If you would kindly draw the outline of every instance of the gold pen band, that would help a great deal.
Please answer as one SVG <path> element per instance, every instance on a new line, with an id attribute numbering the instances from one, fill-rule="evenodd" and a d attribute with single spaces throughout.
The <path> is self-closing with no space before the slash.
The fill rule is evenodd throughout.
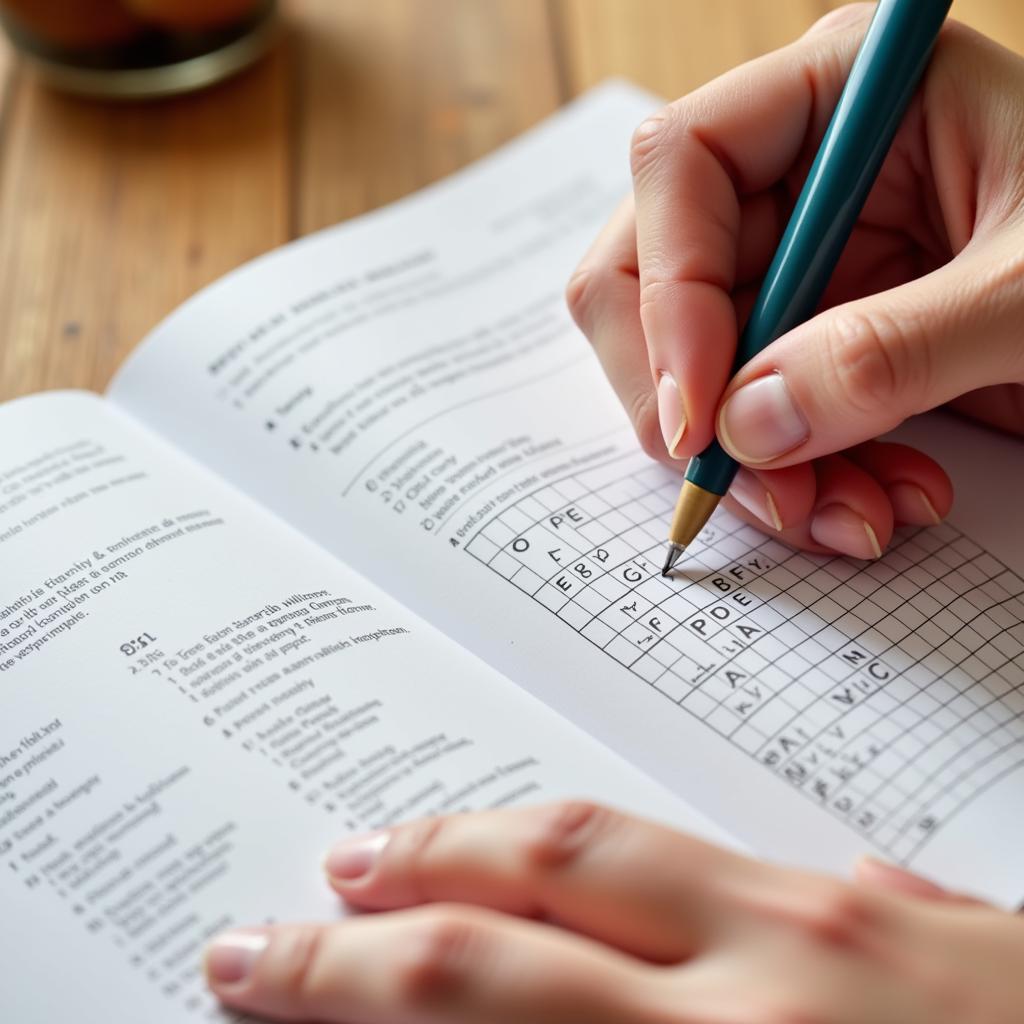
<path id="1" fill-rule="evenodd" d="M 683 484 L 670 527 L 669 538 L 670 543 L 685 548 L 690 544 L 707 522 L 721 500 L 722 496 L 706 490 L 686 479 Z"/>

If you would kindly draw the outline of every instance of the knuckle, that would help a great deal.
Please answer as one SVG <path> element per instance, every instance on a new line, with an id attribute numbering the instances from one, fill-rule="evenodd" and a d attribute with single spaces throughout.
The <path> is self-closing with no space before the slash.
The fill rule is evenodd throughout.
<path id="1" fill-rule="evenodd" d="M 593 311 L 596 300 L 603 288 L 603 275 L 593 267 L 581 265 L 574 272 L 566 285 L 565 298 L 569 311 L 575 322 L 589 338 L 590 326 L 594 321 Z"/>
<path id="2" fill-rule="evenodd" d="M 800 923 L 805 934 L 813 941 L 822 945 L 852 948 L 863 946 L 867 935 L 874 927 L 876 915 L 875 907 L 866 894 L 852 887 L 837 882 L 824 884 L 809 908 L 801 917 Z"/>
<path id="3" fill-rule="evenodd" d="M 653 389 L 646 389 L 637 393 L 627 406 L 626 412 L 634 426 L 635 434 L 645 454 L 654 459 L 664 458 L 666 446 L 662 435 L 657 408 L 657 397 Z"/>
<path id="4" fill-rule="evenodd" d="M 405 944 L 406 953 L 396 966 L 394 982 L 395 995 L 403 1007 L 415 1008 L 438 1003 L 452 998 L 469 975 L 481 941 L 480 931 L 474 922 L 463 912 L 455 908 L 438 906 L 424 914 L 416 930 Z"/>
<path id="5" fill-rule="evenodd" d="M 634 130 L 630 146 L 630 160 L 632 172 L 636 178 L 644 175 L 666 146 L 672 133 L 674 118 L 672 106 L 666 106 L 646 119 Z"/>
<path id="6" fill-rule="evenodd" d="M 410 882 L 417 900 L 424 900 L 426 891 L 424 876 L 429 861 L 445 823 L 445 818 L 435 817 L 412 822 L 400 829 L 400 841 L 388 843 L 387 853 L 397 852 L 397 859 Z"/>
<path id="7" fill-rule="evenodd" d="M 672 291 L 683 281 L 681 276 L 673 277 L 665 272 L 661 267 L 654 266 L 646 269 L 641 282 L 639 294 L 639 307 L 642 318 L 648 310 L 656 307 L 666 300 L 666 292 L 670 300 Z"/>
<path id="8" fill-rule="evenodd" d="M 589 801 L 571 800 L 562 802 L 544 810 L 540 815 L 538 828 L 525 844 L 525 856 L 530 866 L 544 870 L 570 868 L 587 850 L 592 849 L 597 838 L 612 828 L 618 816 L 612 811 Z"/>
<path id="9" fill-rule="evenodd" d="M 927 352 L 923 346 L 915 353 L 913 340 L 908 337 L 904 328 L 890 315 L 882 311 L 865 312 L 851 309 L 839 312 L 828 321 L 826 344 L 822 347 L 829 361 L 828 371 L 839 399 L 855 412 L 868 415 L 891 410 L 896 399 L 905 407 L 907 399 L 926 390 L 928 370 L 921 358 Z"/>
<path id="10" fill-rule="evenodd" d="M 311 926 L 294 928 L 275 936 L 272 961 L 275 966 L 275 987 L 290 1005 L 305 1006 L 315 1001 L 326 972 L 322 969 L 324 965 L 327 931 L 323 928 Z"/>

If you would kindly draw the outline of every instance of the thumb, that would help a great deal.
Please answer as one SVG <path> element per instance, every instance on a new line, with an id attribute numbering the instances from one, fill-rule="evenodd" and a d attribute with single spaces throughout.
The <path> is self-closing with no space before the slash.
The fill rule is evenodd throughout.
<path id="1" fill-rule="evenodd" d="M 1021 324 L 1024 320 L 1024 279 L 1019 252 L 1002 251 L 992 244 L 981 254 L 963 255 L 938 270 L 898 288 L 829 309 L 780 338 L 743 367 L 727 389 L 718 413 L 717 432 L 722 445 L 740 462 L 767 468 L 791 465 L 842 450 L 887 432 L 909 416 L 935 407 L 979 387 L 1024 379 L 1024 349 Z"/>

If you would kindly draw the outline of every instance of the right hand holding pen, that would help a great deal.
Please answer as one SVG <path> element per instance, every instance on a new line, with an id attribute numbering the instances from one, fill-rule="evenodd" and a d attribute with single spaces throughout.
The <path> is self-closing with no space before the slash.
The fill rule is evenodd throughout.
<path id="1" fill-rule="evenodd" d="M 738 334 L 773 254 L 867 27 L 873 5 L 856 5 L 829 14 L 793 45 L 737 69 L 667 107 L 639 127 L 633 142 L 634 195 L 620 207 L 581 264 L 567 289 L 571 312 L 592 343 L 648 454 L 681 468 L 716 436 L 742 466 L 725 502 L 731 511 L 798 548 L 874 558 L 888 545 L 895 523 L 933 525 L 953 504 L 950 480 L 933 459 L 907 446 L 873 441 L 909 416 L 947 403 L 998 428 L 1024 433 L 1024 166 L 1024 60 L 961 25 L 948 24 L 835 273 L 818 315 L 774 342 L 729 380 Z"/>

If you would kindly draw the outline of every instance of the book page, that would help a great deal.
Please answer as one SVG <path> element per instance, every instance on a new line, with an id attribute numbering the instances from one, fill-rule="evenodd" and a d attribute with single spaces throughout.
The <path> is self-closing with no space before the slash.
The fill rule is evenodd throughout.
<path id="1" fill-rule="evenodd" d="M 159 1024 L 226 1019 L 204 991 L 199 954 L 210 936 L 233 924 L 337 916 L 339 902 L 327 889 L 319 863 L 332 841 L 414 817 L 575 795 L 604 800 L 724 840 L 724 836 L 670 795 L 282 523 L 148 435 L 97 397 L 67 392 L 0 407 L 0 733 L 0 959 L 0 1021 L 24 1024 L 73 1020 L 79 1024 L 136 1020 Z M 54 984 L 54 963 L 75 964 Z"/>
<path id="2" fill-rule="evenodd" d="M 800 555 L 720 511 L 671 580 L 659 578 L 665 534 L 680 480 L 644 457 L 587 344 L 570 322 L 561 295 L 565 280 L 629 184 L 627 153 L 630 132 L 656 101 L 620 85 L 596 91 L 496 156 L 409 200 L 266 257 L 206 292 L 160 328 L 115 384 L 112 397 L 409 604 L 453 637 L 771 857 L 840 871 L 868 850 L 1001 900 L 1021 897 L 1024 875 L 1008 852 L 1024 843 L 1024 823 L 1017 813 L 1024 779 L 1023 548 L 1006 510 L 1023 500 L 1020 444 L 939 418 L 917 432 L 958 480 L 958 502 L 949 526 L 901 533 L 887 557 L 872 564 Z M 989 502 L 976 453 L 985 451 L 984 475 L 1001 479 L 1001 503 Z"/>

